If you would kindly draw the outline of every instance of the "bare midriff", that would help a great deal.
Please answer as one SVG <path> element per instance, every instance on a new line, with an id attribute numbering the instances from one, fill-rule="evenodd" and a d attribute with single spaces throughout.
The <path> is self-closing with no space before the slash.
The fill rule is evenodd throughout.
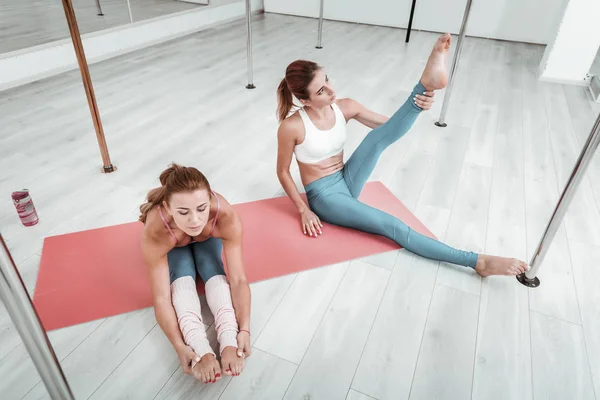
<path id="1" fill-rule="evenodd" d="M 344 165 L 343 160 L 343 151 L 338 154 L 316 163 L 309 164 L 298 161 L 299 170 L 302 182 L 304 186 L 319 179 L 337 172 L 343 169 Z"/>

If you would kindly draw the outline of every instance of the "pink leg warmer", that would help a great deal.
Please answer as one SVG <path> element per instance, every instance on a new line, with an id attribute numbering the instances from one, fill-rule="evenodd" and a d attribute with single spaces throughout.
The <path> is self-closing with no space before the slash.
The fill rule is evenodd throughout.
<path id="1" fill-rule="evenodd" d="M 226 276 L 222 275 L 216 275 L 208 280 L 205 284 L 205 288 L 207 301 L 215 320 L 215 326 L 220 347 L 220 354 L 226 347 L 231 346 L 237 348 L 237 341 L 238 325 L 234 309 L 232 304 L 230 287 L 227 280 Z"/>
<path id="2" fill-rule="evenodd" d="M 191 276 L 185 276 L 175 280 L 171 285 L 172 298 L 172 302 L 175 309 L 180 329 L 182 333 L 185 343 L 192 348 L 197 355 L 201 358 L 206 354 L 211 354 L 215 355 L 211 347 L 207 338 L 205 327 L 202 320 L 201 307 L 196 287 L 196 283 Z M 197 363 L 192 362 L 192 367 Z"/>

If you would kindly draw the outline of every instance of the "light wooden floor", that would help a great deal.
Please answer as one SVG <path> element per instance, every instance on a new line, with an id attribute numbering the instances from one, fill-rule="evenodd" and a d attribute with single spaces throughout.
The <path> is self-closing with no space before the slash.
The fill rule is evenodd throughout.
<path id="1" fill-rule="evenodd" d="M 205 386 L 182 374 L 176 355 L 155 321 L 151 308 L 48 333 L 77 399 L 373 399 L 595 399 L 600 397 L 600 210 L 600 155 L 596 155 L 539 274 L 542 286 L 527 290 L 512 278 L 494 277 L 483 280 L 469 270 L 422 259 L 401 250 L 252 284 L 252 327 L 254 352 L 241 376 Z M 317 21 L 276 15 L 256 16 L 254 30 L 255 90 L 247 91 L 244 22 L 240 21 L 91 66 L 91 72 L 113 162 L 120 168 L 116 174 L 100 175 L 100 157 L 78 70 L 0 94 L 0 171 L 0 226 L 29 291 L 33 290 L 44 236 L 134 221 L 146 191 L 157 184 L 158 173 L 171 161 L 197 166 L 207 174 L 214 188 L 235 203 L 283 195 L 275 174 L 276 144 L 275 91 L 289 62 L 299 58 L 313 59 L 326 66 L 340 97 L 351 96 L 372 109 L 390 115 L 402 103 L 418 79 L 437 34 L 414 32 L 410 44 L 405 46 L 403 30 L 326 21 L 322 50 L 315 50 Z M 441 239 L 460 248 L 529 259 L 600 107 L 589 100 L 586 89 L 538 82 L 535 74 L 544 49 L 540 46 L 467 38 L 445 130 L 433 126 L 441 108 L 443 93 L 438 93 L 435 109 L 422 115 L 412 131 L 383 155 L 370 180 L 381 180 Z M 4 308 L 0 313 L 0 399 L 47 399 L 43 385 Z M 41 222 L 30 229 L 20 225 L 8 193 L 23 187 L 30 188 Z M 348 156 L 369 130 L 354 122 L 349 124 Z"/>
<path id="2" fill-rule="evenodd" d="M 39 0 L 33 1 L 11 0 L 0 0 L 0 54 L 43 44 L 70 37 L 64 11 L 61 0 Z M 126 0 L 100 0 L 103 16 L 98 16 L 96 0 L 72 0 L 80 33 L 84 34 L 123 25 L 130 23 L 129 14 Z M 202 5 L 175 0 L 130 0 L 132 14 L 134 22 L 196 8 Z"/>

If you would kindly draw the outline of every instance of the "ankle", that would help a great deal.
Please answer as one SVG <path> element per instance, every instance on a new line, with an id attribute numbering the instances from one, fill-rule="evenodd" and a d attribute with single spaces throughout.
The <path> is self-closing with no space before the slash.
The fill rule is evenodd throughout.
<path id="1" fill-rule="evenodd" d="M 425 89 L 425 91 L 433 91 L 435 90 L 432 85 L 431 82 L 423 77 L 420 79 L 420 83 Z"/>

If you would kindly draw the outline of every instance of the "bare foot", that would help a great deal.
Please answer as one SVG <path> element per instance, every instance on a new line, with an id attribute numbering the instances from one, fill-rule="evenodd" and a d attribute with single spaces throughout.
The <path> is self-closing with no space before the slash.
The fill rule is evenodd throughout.
<path id="1" fill-rule="evenodd" d="M 214 383 L 221 378 L 221 372 L 220 368 L 219 363 L 214 355 L 209 353 L 204 355 L 201 360 L 192 368 L 192 372 L 197 379 L 202 381 L 205 383 Z"/>
<path id="2" fill-rule="evenodd" d="M 448 82 L 448 75 L 447 62 L 451 39 L 451 35 L 447 33 L 438 38 L 434 46 L 422 75 L 421 82 L 425 88 L 429 91 L 445 88 Z"/>
<path id="3" fill-rule="evenodd" d="M 516 259 L 485 255 L 480 255 L 475 268 L 477 273 L 483 277 L 494 275 L 507 275 L 512 276 L 521 274 L 529 270 L 529 266 L 524 262 Z"/>
<path id="4" fill-rule="evenodd" d="M 237 348 L 230 346 L 226 346 L 221 355 L 221 363 L 224 374 L 232 376 L 238 376 L 242 372 L 244 365 L 244 357 L 237 357 Z"/>

